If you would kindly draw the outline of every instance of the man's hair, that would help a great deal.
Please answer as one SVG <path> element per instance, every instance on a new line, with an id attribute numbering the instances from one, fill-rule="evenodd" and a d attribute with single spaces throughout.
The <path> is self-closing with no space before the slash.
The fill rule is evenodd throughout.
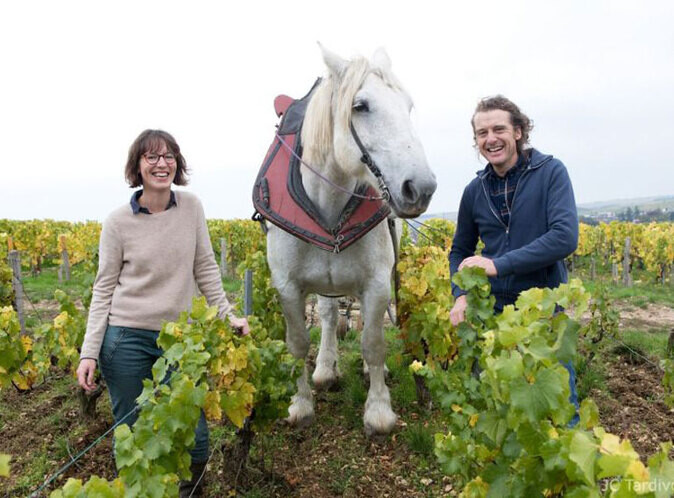
<path id="1" fill-rule="evenodd" d="M 173 136 L 167 132 L 160 130 L 147 129 L 140 134 L 134 141 L 129 150 L 128 157 L 125 169 L 125 179 L 132 189 L 142 185 L 142 180 L 139 165 L 140 159 L 144 154 L 154 152 L 159 152 L 164 144 L 168 150 L 176 156 L 176 174 L 173 183 L 177 185 L 187 185 L 188 182 L 187 177 L 188 172 L 185 159 L 181 153 L 180 148 Z"/>
<path id="2" fill-rule="evenodd" d="M 511 125 L 516 129 L 519 128 L 521 131 L 521 138 L 516 141 L 516 145 L 518 154 L 522 153 L 525 145 L 529 145 L 529 135 L 533 128 L 533 121 L 521 111 L 517 105 L 502 95 L 497 95 L 490 97 L 486 97 L 479 101 L 471 119 L 471 124 L 475 133 L 474 117 L 479 112 L 486 112 L 494 110 L 502 110 L 509 113 Z"/>

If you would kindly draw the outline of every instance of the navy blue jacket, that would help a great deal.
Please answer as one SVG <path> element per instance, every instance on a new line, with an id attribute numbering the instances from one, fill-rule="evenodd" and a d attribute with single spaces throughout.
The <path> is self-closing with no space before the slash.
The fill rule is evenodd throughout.
<path id="1" fill-rule="evenodd" d="M 529 149 L 526 167 L 515 190 L 512 202 L 510 221 L 508 226 L 499 218 L 490 198 L 486 177 L 491 171 L 490 164 L 476 176 L 464 190 L 459 209 L 457 227 L 449 257 L 451 275 L 457 272 L 460 262 L 475 253 L 478 237 L 485 245 L 481 255 L 493 260 L 497 271 L 497 277 L 489 279 L 496 299 L 496 308 L 500 309 L 506 304 L 513 304 L 521 291 L 534 287 L 555 287 L 567 280 L 567 274 L 563 259 L 576 250 L 578 241 L 578 218 L 572 186 L 565 166 L 551 155 L 544 155 L 534 149 Z M 455 297 L 465 293 L 452 283 L 452 292 Z"/>

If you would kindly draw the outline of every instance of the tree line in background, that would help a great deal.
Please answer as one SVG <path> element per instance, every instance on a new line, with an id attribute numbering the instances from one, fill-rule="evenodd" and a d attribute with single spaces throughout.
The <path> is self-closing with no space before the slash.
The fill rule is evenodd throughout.
<path id="1" fill-rule="evenodd" d="M 580 222 L 592 225 L 597 225 L 602 222 L 616 221 L 642 223 L 657 222 L 674 222 L 674 209 L 642 209 L 637 206 L 633 207 L 630 206 L 618 212 L 605 215 L 583 215 L 579 216 Z"/>

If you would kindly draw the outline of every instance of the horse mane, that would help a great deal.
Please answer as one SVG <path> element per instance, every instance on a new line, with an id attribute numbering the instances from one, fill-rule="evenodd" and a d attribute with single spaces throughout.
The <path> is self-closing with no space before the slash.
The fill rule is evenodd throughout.
<path id="1" fill-rule="evenodd" d="M 325 164 L 333 150 L 333 126 L 339 126 L 348 131 L 352 113 L 352 104 L 356 94 L 369 74 L 376 74 L 387 86 L 405 92 L 400 83 L 390 70 L 372 66 L 365 57 L 357 57 L 350 61 L 340 78 L 339 82 L 335 81 L 335 77 L 331 76 L 323 80 L 315 91 L 307 107 L 302 132 L 302 139 L 305 157 L 309 162 Z M 336 98 L 336 105 L 333 116 L 333 102 Z"/>

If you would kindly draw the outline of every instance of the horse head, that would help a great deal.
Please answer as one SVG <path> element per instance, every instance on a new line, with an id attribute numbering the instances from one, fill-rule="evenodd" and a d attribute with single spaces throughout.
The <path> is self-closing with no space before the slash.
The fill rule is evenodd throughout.
<path id="1" fill-rule="evenodd" d="M 316 91 L 307 113 L 305 128 L 311 136 L 306 137 L 305 143 L 312 144 L 309 152 L 313 158 L 341 169 L 344 176 L 355 177 L 378 188 L 389 202 L 396 215 L 406 218 L 418 216 L 426 210 L 437 185 L 435 176 L 429 168 L 423 148 L 410 120 L 412 100 L 391 71 L 391 62 L 384 49 L 378 49 L 370 60 L 362 57 L 346 60 L 321 46 L 324 61 L 329 71 L 329 76 Z"/>

